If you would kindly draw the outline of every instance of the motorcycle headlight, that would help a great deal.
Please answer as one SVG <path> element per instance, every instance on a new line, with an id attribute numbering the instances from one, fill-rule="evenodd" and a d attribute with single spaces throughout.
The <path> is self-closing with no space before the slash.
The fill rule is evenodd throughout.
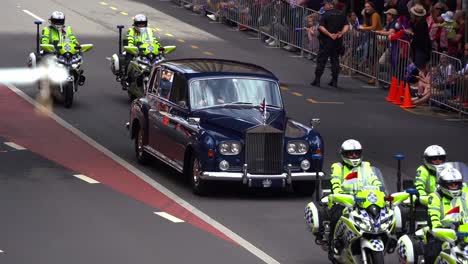
<path id="1" fill-rule="evenodd" d="M 467 259 L 465 254 L 461 253 L 456 253 L 457 263 L 461 263 L 463 264 L 468 263 L 468 259 Z"/>
<path id="2" fill-rule="evenodd" d="M 354 221 L 356 226 L 360 228 L 361 230 L 368 231 L 371 229 L 371 225 L 370 222 L 366 221 L 362 218 L 358 217 L 354 217 Z"/>
<path id="3" fill-rule="evenodd" d="M 287 143 L 287 150 L 288 154 L 293 155 L 303 155 L 307 153 L 309 148 L 309 147 L 306 141 L 291 141 Z"/>
<path id="4" fill-rule="evenodd" d="M 225 142 L 221 142 L 218 147 L 219 152 L 223 155 L 238 155 L 241 151 L 241 143 L 236 141 L 227 141 Z"/>
<path id="5" fill-rule="evenodd" d="M 71 60 L 71 61 L 72 64 L 76 64 L 80 62 L 81 61 L 81 57 L 75 56 L 73 56 Z"/>
<path id="6" fill-rule="evenodd" d="M 393 216 L 389 216 L 389 217 L 383 219 L 380 224 L 380 229 L 383 230 L 387 230 L 392 226 L 393 222 Z"/>
<path id="7" fill-rule="evenodd" d="M 57 59 L 58 62 L 64 64 L 68 63 L 67 62 L 67 59 L 63 56 L 59 56 Z"/>

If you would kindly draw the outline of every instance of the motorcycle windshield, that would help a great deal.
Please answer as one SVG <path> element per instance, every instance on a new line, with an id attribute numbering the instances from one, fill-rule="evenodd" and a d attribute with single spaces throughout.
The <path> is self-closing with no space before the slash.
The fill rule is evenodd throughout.
<path id="1" fill-rule="evenodd" d="M 344 176 L 342 184 L 342 188 L 345 192 L 350 193 L 355 193 L 359 191 L 367 190 L 370 191 L 374 190 L 379 191 L 386 193 L 386 188 L 384 180 L 381 171 L 376 167 L 367 165 L 363 162 L 360 166 L 353 168 L 351 172 Z"/>
<path id="2" fill-rule="evenodd" d="M 140 28 L 141 39 L 142 43 L 147 44 L 153 44 L 154 42 L 154 37 L 153 30 L 151 28 L 147 27 L 143 28 Z"/>

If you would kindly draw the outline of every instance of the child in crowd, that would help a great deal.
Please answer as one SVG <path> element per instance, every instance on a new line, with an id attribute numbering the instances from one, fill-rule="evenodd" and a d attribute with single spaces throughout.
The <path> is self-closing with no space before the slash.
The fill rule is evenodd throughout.
<path id="1" fill-rule="evenodd" d="M 307 55 L 307 59 L 311 60 L 315 60 L 316 56 L 314 54 L 318 53 L 318 25 L 320 17 L 320 13 L 313 13 L 306 17 L 306 21 L 307 25 L 304 29 L 307 31 L 308 43 L 308 50 L 312 52 Z"/>
<path id="2" fill-rule="evenodd" d="M 441 17 L 443 18 L 444 22 L 440 24 L 441 29 L 442 28 L 440 44 L 442 51 L 447 51 L 448 47 L 448 41 L 453 39 L 456 35 L 458 26 L 456 22 L 455 22 L 453 18 L 454 16 L 453 12 L 449 11 L 446 11 L 448 12 L 442 14 Z"/>

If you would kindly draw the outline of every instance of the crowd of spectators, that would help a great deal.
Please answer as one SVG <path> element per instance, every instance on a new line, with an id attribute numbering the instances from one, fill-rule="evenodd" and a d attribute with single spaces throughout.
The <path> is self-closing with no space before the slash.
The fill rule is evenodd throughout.
<path id="1" fill-rule="evenodd" d="M 453 102 L 460 104 L 468 109 L 468 88 L 459 89 L 466 86 L 466 75 L 468 71 L 465 32 L 465 12 L 462 8 L 462 0 L 335 0 L 335 8 L 346 14 L 351 28 L 349 35 L 354 37 L 344 39 L 345 51 L 341 58 L 343 65 L 347 61 L 359 62 L 368 76 L 372 76 L 367 82 L 373 86 L 381 73 L 376 71 L 398 72 L 398 76 L 406 76 L 405 80 L 413 86 L 414 102 L 420 104 L 427 103 L 434 91 L 444 95 Z M 318 49 L 318 24 L 323 11 L 322 0 L 205 0 L 205 8 L 212 11 L 207 15 L 213 20 L 237 21 L 241 30 L 255 29 L 262 32 L 263 40 L 267 45 L 279 47 L 294 52 L 305 50 L 307 59 L 315 60 Z M 417 72 L 407 72 L 408 66 L 414 66 Z M 400 66 L 402 61 L 413 64 Z M 410 44 L 405 46 L 403 40 Z"/>

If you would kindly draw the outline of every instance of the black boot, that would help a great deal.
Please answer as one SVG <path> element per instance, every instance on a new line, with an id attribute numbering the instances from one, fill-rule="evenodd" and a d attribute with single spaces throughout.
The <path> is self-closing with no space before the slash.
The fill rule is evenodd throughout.
<path id="1" fill-rule="evenodd" d="M 338 88 L 337 81 L 338 80 L 332 79 L 328 84 L 328 85 L 333 87 Z"/>
<path id="2" fill-rule="evenodd" d="M 86 78 L 85 76 L 81 75 L 80 75 L 78 79 L 78 85 L 83 86 L 85 82 Z"/>
<path id="3" fill-rule="evenodd" d="M 318 87 L 320 87 L 320 80 L 316 78 L 313 82 L 310 83 L 310 85 Z"/>

